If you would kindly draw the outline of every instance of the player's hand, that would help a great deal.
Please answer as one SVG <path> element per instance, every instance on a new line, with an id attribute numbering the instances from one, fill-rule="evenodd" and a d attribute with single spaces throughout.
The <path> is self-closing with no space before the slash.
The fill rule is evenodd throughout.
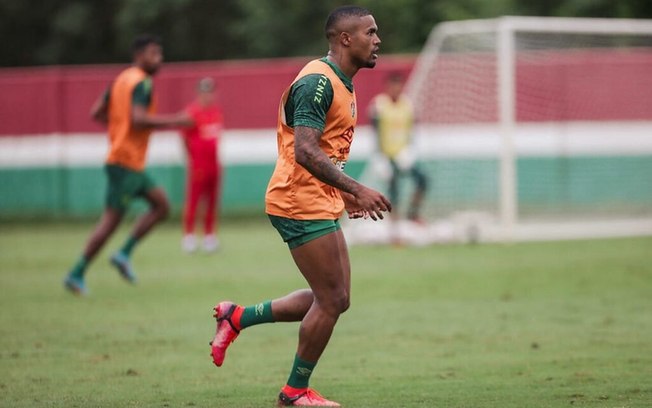
<path id="1" fill-rule="evenodd" d="M 345 208 L 347 212 L 349 219 L 368 218 L 368 214 L 358 206 L 357 201 L 353 195 L 343 191 L 341 191 L 341 196 L 344 202 Z"/>
<path id="2" fill-rule="evenodd" d="M 369 217 L 373 220 L 384 219 L 383 212 L 391 212 L 391 203 L 386 197 L 377 191 L 361 185 L 361 189 L 353 195 L 355 204 L 352 208 L 357 219 L 361 217 L 365 218 Z"/>
<path id="3" fill-rule="evenodd" d="M 349 211 L 347 210 L 349 220 L 350 219 L 357 219 L 361 218 L 365 219 L 369 218 L 369 214 L 367 211 L 359 210 Z"/>
<path id="4" fill-rule="evenodd" d="M 185 111 L 182 111 L 177 114 L 175 120 L 176 118 L 176 125 L 182 127 L 190 127 L 195 125 L 193 118 Z"/>
<path id="5" fill-rule="evenodd" d="M 356 199 L 354 195 L 343 191 L 341 191 L 341 195 L 344 202 L 345 208 L 347 212 L 349 219 L 360 219 L 358 218 L 369 219 L 369 213 L 361 208 Z"/>

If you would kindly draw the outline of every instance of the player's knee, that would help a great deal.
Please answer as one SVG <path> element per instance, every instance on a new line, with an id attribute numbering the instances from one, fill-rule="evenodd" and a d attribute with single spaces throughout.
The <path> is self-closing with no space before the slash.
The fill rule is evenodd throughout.
<path id="1" fill-rule="evenodd" d="M 342 303 L 342 308 L 340 314 L 344 313 L 345 312 L 349 309 L 350 305 L 350 297 L 348 294 L 345 299 Z"/>
<path id="2" fill-rule="evenodd" d="M 333 292 L 326 296 L 323 296 L 319 303 L 321 307 L 326 313 L 335 317 L 345 312 L 349 308 L 350 302 L 348 293 L 345 291 L 339 291 L 337 292 Z"/>
<path id="3" fill-rule="evenodd" d="M 168 218 L 170 213 L 170 206 L 167 200 L 162 200 L 161 202 L 157 203 L 157 204 L 154 210 L 158 214 L 158 218 L 161 220 Z"/>
<path id="4" fill-rule="evenodd" d="M 335 307 L 337 314 L 341 314 L 347 311 L 350 306 L 350 294 L 345 291 L 344 291 L 340 293 L 340 294 L 335 300 Z"/>

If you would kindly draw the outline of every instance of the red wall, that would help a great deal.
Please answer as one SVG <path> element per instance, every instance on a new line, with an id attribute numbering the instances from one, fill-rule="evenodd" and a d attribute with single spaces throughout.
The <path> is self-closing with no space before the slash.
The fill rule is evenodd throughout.
<path id="1" fill-rule="evenodd" d="M 649 49 L 613 50 L 586 50 L 548 51 L 520 53 L 516 69 L 517 109 L 517 121 L 614 120 L 652 120 L 652 53 Z M 93 101 L 126 65 L 0 69 L 0 136 L 60 132 L 102 132 L 102 128 L 89 119 L 88 112 Z M 275 127 L 278 102 L 281 94 L 309 58 L 166 64 L 154 81 L 158 92 L 159 112 L 166 113 L 177 111 L 193 99 L 196 80 L 204 76 L 212 76 L 217 83 L 227 128 L 247 129 Z M 429 75 L 430 89 L 417 104 L 422 111 L 421 120 L 434 123 L 464 123 L 497 121 L 496 56 L 484 54 L 441 54 Z M 369 122 L 364 113 L 371 97 L 382 90 L 384 77 L 391 71 L 410 72 L 415 62 L 415 56 L 381 56 L 376 69 L 359 71 L 355 79 L 361 125 Z"/>
<path id="2" fill-rule="evenodd" d="M 91 121 L 88 114 L 93 102 L 126 65 L 106 65 L 102 66 L 85 66 L 0 69 L 0 135 L 19 135 L 58 132 L 99 132 L 104 129 Z M 214 62 L 166 63 L 154 80 L 158 95 L 159 112 L 168 113 L 180 110 L 193 99 L 195 86 L 198 79 L 205 76 L 212 76 L 217 83 L 220 101 L 225 113 L 225 127 L 230 128 L 246 129 L 275 127 L 279 99 L 285 88 L 289 85 L 303 65 L 312 58 Z M 362 70 L 356 75 L 355 84 L 360 111 L 364 112 L 371 97 L 382 90 L 384 78 L 389 71 L 398 71 L 409 74 L 415 60 L 414 56 L 383 56 L 374 70 Z M 369 123 L 365 115 L 361 115 L 359 124 Z"/>

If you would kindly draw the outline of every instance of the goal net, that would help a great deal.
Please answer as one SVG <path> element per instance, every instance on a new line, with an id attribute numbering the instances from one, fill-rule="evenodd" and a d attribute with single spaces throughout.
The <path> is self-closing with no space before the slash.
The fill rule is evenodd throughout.
<path id="1" fill-rule="evenodd" d="M 565 239 L 652 234 L 652 20 L 504 17 L 499 19 L 442 23 L 433 30 L 406 85 L 406 91 L 413 101 L 419 122 L 414 135 L 421 164 L 430 180 L 424 212 L 432 227 L 408 231 L 426 241 L 478 239 L 482 241 Z M 382 189 L 386 183 L 370 163 L 363 174 L 363 181 Z M 411 187 L 407 178 L 404 183 L 404 197 Z"/>

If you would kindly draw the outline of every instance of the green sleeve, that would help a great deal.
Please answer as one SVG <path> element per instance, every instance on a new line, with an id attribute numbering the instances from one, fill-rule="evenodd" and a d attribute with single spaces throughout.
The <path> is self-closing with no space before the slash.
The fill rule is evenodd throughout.
<path id="1" fill-rule="evenodd" d="M 152 82 L 150 78 L 146 78 L 137 84 L 133 91 L 132 96 L 132 104 L 141 106 L 146 107 L 150 106 L 151 101 L 152 87 Z"/>
<path id="2" fill-rule="evenodd" d="M 288 126 L 293 128 L 297 126 L 304 126 L 314 128 L 323 131 L 325 127 L 326 119 L 326 114 L 330 108 L 333 98 L 333 89 L 329 79 L 325 75 L 319 74 L 310 74 L 299 79 L 292 87 L 285 106 L 286 119 Z"/>

